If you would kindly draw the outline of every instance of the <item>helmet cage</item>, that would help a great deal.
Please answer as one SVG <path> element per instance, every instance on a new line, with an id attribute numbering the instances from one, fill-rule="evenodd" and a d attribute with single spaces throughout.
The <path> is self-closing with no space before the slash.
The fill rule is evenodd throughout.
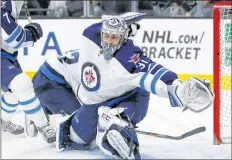
<path id="1" fill-rule="evenodd" d="M 105 59 L 109 60 L 109 58 L 111 59 L 116 51 L 118 49 L 127 41 L 128 35 L 128 31 L 126 23 L 123 19 L 117 18 L 111 18 L 111 19 L 104 21 L 102 25 L 101 32 L 101 38 L 102 48 L 103 46 L 101 53 L 104 55 Z M 103 33 L 119 35 L 121 38 L 118 44 L 117 45 L 107 44 L 103 41 Z"/>

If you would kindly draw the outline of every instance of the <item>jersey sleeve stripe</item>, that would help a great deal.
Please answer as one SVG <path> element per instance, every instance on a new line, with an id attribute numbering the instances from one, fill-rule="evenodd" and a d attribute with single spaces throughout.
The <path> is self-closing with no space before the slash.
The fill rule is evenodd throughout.
<path id="1" fill-rule="evenodd" d="M 25 40 L 26 39 L 25 32 L 22 30 L 23 35 L 22 36 L 19 42 L 14 48 L 14 49 L 18 49 L 22 44 Z"/>
<path id="2" fill-rule="evenodd" d="M 147 78 L 148 74 L 150 74 L 150 72 L 156 68 L 158 64 L 152 63 L 149 65 L 149 69 L 148 72 L 143 75 L 140 81 L 140 85 L 142 89 L 143 87 L 145 90 L 145 80 L 149 78 Z"/>
<path id="3" fill-rule="evenodd" d="M 9 43 L 16 39 L 20 34 L 21 32 L 21 28 L 22 27 L 18 26 L 17 27 L 14 31 L 8 38 L 8 39 L 5 40 L 5 42 Z"/>
<path id="4" fill-rule="evenodd" d="M 140 86 L 141 88 L 145 88 L 145 83 L 144 83 L 146 78 L 148 74 L 147 72 L 146 74 L 144 74 L 140 80 Z"/>
<path id="5" fill-rule="evenodd" d="M 155 66 L 153 65 L 158 65 L 154 63 L 150 63 L 148 67 L 148 71 L 153 70 L 151 69 Z"/>
<path id="6" fill-rule="evenodd" d="M 43 65 L 40 67 L 40 71 L 45 75 L 51 80 L 53 80 L 59 83 L 64 84 L 65 84 L 65 80 L 63 79 L 62 79 L 54 74 L 51 73 L 45 65 Z"/>
<path id="7" fill-rule="evenodd" d="M 154 76 L 154 77 L 151 83 L 151 90 L 153 94 L 157 94 L 156 93 L 155 87 L 158 80 L 160 80 L 161 77 L 167 72 L 168 72 L 168 69 L 164 68 L 161 68 Z"/>
<path id="8" fill-rule="evenodd" d="M 6 58 L 12 61 L 16 61 L 17 57 L 18 56 L 13 55 L 3 51 L 1 51 L 1 56 Z"/>

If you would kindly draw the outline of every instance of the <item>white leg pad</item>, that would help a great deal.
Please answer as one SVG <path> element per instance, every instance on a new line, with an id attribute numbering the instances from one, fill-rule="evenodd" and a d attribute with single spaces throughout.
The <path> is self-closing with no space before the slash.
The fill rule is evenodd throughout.
<path id="1" fill-rule="evenodd" d="M 110 144 L 120 155 L 121 157 L 122 155 L 123 159 L 134 159 L 134 155 L 133 154 L 129 155 L 130 153 L 130 148 L 122 136 L 118 131 L 114 130 L 110 130 L 107 134 L 107 139 Z"/>

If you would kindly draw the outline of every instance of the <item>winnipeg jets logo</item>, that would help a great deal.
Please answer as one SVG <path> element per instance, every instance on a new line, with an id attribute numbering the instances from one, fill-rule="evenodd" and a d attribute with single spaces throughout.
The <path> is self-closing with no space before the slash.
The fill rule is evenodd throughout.
<path id="1" fill-rule="evenodd" d="M 113 28 L 117 28 L 121 26 L 121 25 L 120 21 L 116 18 L 113 18 L 109 20 L 108 23 L 108 27 Z"/>
<path id="2" fill-rule="evenodd" d="M 81 81 L 85 89 L 89 91 L 95 91 L 99 89 L 100 85 L 100 76 L 98 68 L 93 64 L 91 63 L 85 63 L 82 68 L 82 76 Z"/>
<path id="3" fill-rule="evenodd" d="M 84 75 L 85 73 L 85 81 L 87 85 L 88 85 L 95 81 L 95 78 L 93 72 L 93 67 L 90 67 L 92 68 L 88 71 L 85 71 Z"/>
<path id="4" fill-rule="evenodd" d="M 132 63 L 137 64 L 139 62 L 140 58 L 140 54 L 139 53 L 135 53 L 128 62 L 134 62 Z"/>

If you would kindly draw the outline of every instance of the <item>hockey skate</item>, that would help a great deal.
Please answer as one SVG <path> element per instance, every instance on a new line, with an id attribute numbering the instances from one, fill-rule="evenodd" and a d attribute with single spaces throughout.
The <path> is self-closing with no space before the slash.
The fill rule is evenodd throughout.
<path id="1" fill-rule="evenodd" d="M 12 134 L 17 135 L 24 133 L 24 128 L 22 126 L 18 125 L 15 124 L 10 121 L 5 121 L 1 119 L 2 130 L 8 132 Z"/>
<path id="2" fill-rule="evenodd" d="M 44 126 L 42 127 L 37 127 L 39 132 L 42 134 L 44 140 L 48 143 L 52 143 L 56 141 L 56 133 L 49 123 Z"/>

